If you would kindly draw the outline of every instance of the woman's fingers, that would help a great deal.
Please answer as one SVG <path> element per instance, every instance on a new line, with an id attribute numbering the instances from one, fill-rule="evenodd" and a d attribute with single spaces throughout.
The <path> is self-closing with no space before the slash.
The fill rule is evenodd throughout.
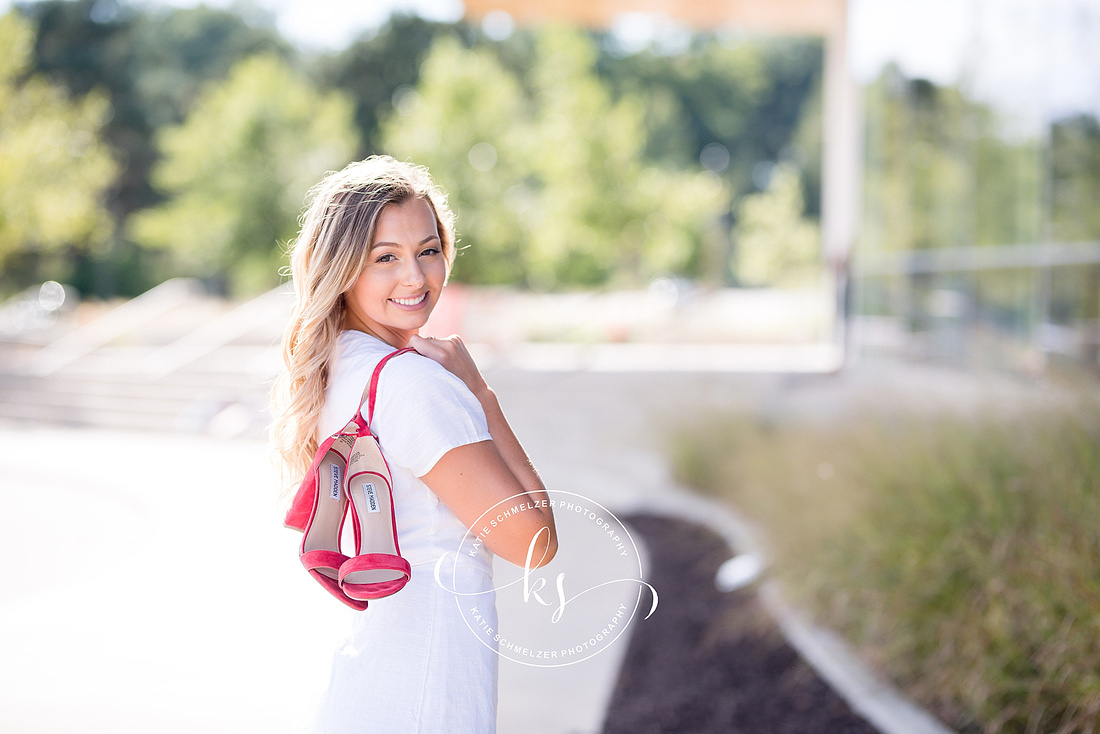
<path id="1" fill-rule="evenodd" d="M 487 386 L 472 357 L 459 336 L 454 335 L 444 338 L 425 338 L 418 335 L 414 335 L 409 338 L 408 345 L 422 355 L 435 361 L 464 382 L 475 395 Z"/>
<path id="2" fill-rule="evenodd" d="M 436 357 L 442 357 L 442 353 L 438 352 L 438 347 L 433 343 L 437 340 L 416 335 L 411 335 L 408 341 L 407 346 L 412 348 L 422 355 L 433 359 L 436 361 L 441 361 Z"/>
<path id="3" fill-rule="evenodd" d="M 453 360 L 458 354 L 456 347 L 456 342 L 461 343 L 457 335 L 445 338 L 423 337 L 414 334 L 409 338 L 408 346 L 414 348 L 417 352 L 438 362 L 447 367 L 447 363 Z"/>

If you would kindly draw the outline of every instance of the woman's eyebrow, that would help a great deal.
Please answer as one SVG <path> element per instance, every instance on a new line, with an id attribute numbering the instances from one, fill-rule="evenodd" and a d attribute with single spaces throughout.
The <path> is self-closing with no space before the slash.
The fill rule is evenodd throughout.
<path id="1" fill-rule="evenodd" d="M 382 241 L 380 242 L 376 242 L 371 245 L 371 249 L 382 246 L 388 246 L 399 247 L 398 243 L 386 241 Z M 421 241 L 417 246 L 423 245 L 433 240 L 440 240 L 440 237 L 436 234 L 432 234 Z"/>

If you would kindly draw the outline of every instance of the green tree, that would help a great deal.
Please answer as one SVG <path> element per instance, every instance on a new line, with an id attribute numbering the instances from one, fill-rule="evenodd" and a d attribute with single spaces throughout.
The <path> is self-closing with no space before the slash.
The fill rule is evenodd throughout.
<path id="1" fill-rule="evenodd" d="M 163 198 L 152 186 L 151 171 L 157 156 L 154 135 L 161 126 L 180 124 L 201 89 L 210 82 L 224 79 L 233 65 L 244 57 L 266 51 L 291 59 L 291 46 L 281 39 L 267 18 L 204 7 L 181 9 L 150 8 L 111 0 L 47 0 L 20 6 L 37 28 L 33 67 L 80 96 L 96 88 L 109 96 L 112 111 L 101 133 L 121 165 L 107 201 L 116 229 L 110 247 L 71 253 L 67 263 L 52 263 L 42 277 L 64 278 L 83 292 L 103 296 L 136 294 L 176 272 L 162 254 L 141 249 L 123 236 L 130 213 L 159 204 Z"/>
<path id="2" fill-rule="evenodd" d="M 344 166 L 353 156 L 358 143 L 353 126 L 351 103 L 337 92 L 321 93 L 274 55 L 259 55 L 238 63 L 224 82 L 211 87 L 201 95 L 183 124 L 162 130 L 157 139 L 163 158 L 154 171 L 154 182 L 169 198 L 164 204 L 133 215 L 129 234 L 142 246 L 169 250 L 188 272 L 226 281 L 233 292 L 246 293 L 274 285 L 283 245 L 295 235 L 297 218 L 305 192 L 326 171 Z"/>
<path id="3" fill-rule="evenodd" d="M 888 67 L 880 78 L 870 85 L 866 94 L 866 147 L 864 220 L 861 238 L 866 248 L 876 251 L 899 251 L 981 245 L 1033 244 L 1042 237 L 1043 170 L 1038 140 L 1001 133 L 1002 121 L 994 108 L 970 99 L 957 88 L 937 86 L 925 80 L 905 78 L 896 67 Z"/>
<path id="4" fill-rule="evenodd" d="M 739 281 L 746 285 L 796 284 L 811 282 L 820 272 L 820 233 L 817 224 L 803 217 L 804 206 L 799 173 L 791 164 L 781 164 L 775 168 L 766 191 L 744 197 L 740 203 L 736 237 L 735 271 Z"/>
<path id="5" fill-rule="evenodd" d="M 740 198 L 764 188 L 753 172 L 785 161 L 799 171 L 806 217 L 815 221 L 820 217 L 821 97 L 823 46 L 817 38 L 744 38 L 715 33 L 694 33 L 687 49 L 674 55 L 653 47 L 625 55 L 616 48 L 614 37 L 604 37 L 598 68 L 616 91 L 635 93 L 644 103 L 648 140 L 646 158 L 679 167 L 692 160 L 700 162 L 720 177 L 728 194 L 720 205 L 722 218 L 702 255 L 694 260 L 684 273 L 715 283 L 732 283 L 736 265 L 729 233 L 738 215 Z"/>
<path id="6" fill-rule="evenodd" d="M 805 119 L 819 114 L 821 102 L 819 90 L 823 67 L 823 45 L 818 38 L 737 38 L 697 32 L 685 52 L 670 55 L 654 48 L 623 56 L 615 52 L 613 43 L 606 38 L 598 66 L 617 93 L 637 92 L 646 102 L 646 122 L 649 133 L 647 157 L 680 165 L 685 158 L 697 160 L 706 145 L 718 143 L 726 148 L 730 159 L 719 171 L 736 194 L 756 190 L 751 175 L 757 163 L 793 160 L 801 170 L 808 217 L 819 217 L 819 169 L 815 161 L 821 149 L 798 130 Z"/>
<path id="7" fill-rule="evenodd" d="M 712 216 L 722 188 L 715 178 L 698 170 L 680 171 L 643 160 L 647 141 L 641 102 L 630 94 L 614 100 L 605 82 L 595 73 L 595 49 L 590 37 L 562 29 L 545 29 L 537 35 L 533 65 L 522 81 L 488 48 L 467 49 L 453 39 L 437 42 L 424 64 L 416 91 L 402 100 L 381 129 L 384 149 L 426 164 L 449 191 L 459 217 L 459 232 L 470 247 L 456 269 L 456 277 L 478 282 L 522 282 L 537 287 L 603 284 L 614 278 L 631 284 L 660 272 L 683 270 L 698 253 L 705 223 Z"/>
<path id="8" fill-rule="evenodd" d="M 636 94 L 624 94 L 615 99 L 608 85 L 596 72 L 597 48 L 589 37 L 570 30 L 552 27 L 538 37 L 536 65 L 529 75 L 537 108 L 536 128 L 528 138 L 527 156 L 542 182 L 543 196 L 531 242 L 533 274 L 539 278 L 586 284 L 602 283 L 613 277 L 624 283 L 637 283 L 663 272 L 683 272 L 700 251 L 705 225 L 715 216 L 722 189 L 717 179 L 692 166 L 684 170 L 646 160 L 647 139 L 643 98 Z"/>
<path id="9" fill-rule="evenodd" d="M 1051 207 L 1051 222 L 1052 238 L 1059 242 L 1100 241 L 1100 166 L 1100 123 L 1096 116 L 1080 114 L 1058 121 L 1052 125 L 1050 145 Z"/>
<path id="10" fill-rule="evenodd" d="M 524 244 L 529 236 L 526 205 L 531 196 L 524 183 L 529 166 L 523 159 L 522 141 L 530 127 L 530 111 L 517 79 L 500 65 L 490 48 L 465 48 L 457 39 L 445 37 L 436 42 L 423 65 L 418 86 L 399 95 L 394 111 L 381 126 L 381 149 L 428 166 L 436 182 L 447 191 L 458 219 L 461 252 L 453 277 L 470 282 L 495 283 L 514 281 L 525 271 Z"/>
<path id="11" fill-rule="evenodd" d="M 115 175 L 115 163 L 99 136 L 111 111 L 104 95 L 93 93 L 72 101 L 64 90 L 38 75 L 29 75 L 34 34 L 31 25 L 12 10 L 0 18 L 0 265 L 19 259 L 24 267 L 29 259 L 67 247 L 88 247 L 104 242 L 111 232 L 110 218 L 103 205 L 103 194 Z M 18 273 L 6 273 L 12 286 L 23 285 Z"/>
<path id="12" fill-rule="evenodd" d="M 461 24 L 454 25 L 432 22 L 419 17 L 399 14 L 392 17 L 375 32 L 359 38 L 347 48 L 332 57 L 322 57 L 317 60 L 318 74 L 325 84 L 341 90 L 354 100 L 356 121 L 361 137 L 361 156 L 378 150 L 378 128 L 381 121 L 392 114 L 395 94 L 399 89 L 415 86 L 419 78 L 421 65 L 436 39 L 442 36 L 452 37 L 466 28 Z"/>
<path id="13" fill-rule="evenodd" d="M 233 12 L 205 7 L 169 10 L 142 10 L 110 0 L 49 0 L 28 5 L 26 12 L 36 22 L 35 68 L 68 87 L 76 95 L 98 88 L 110 95 L 113 112 L 104 131 L 107 140 L 122 156 L 125 167 L 113 199 L 116 215 L 122 220 L 132 211 L 150 206 L 161 200 L 149 182 L 151 168 L 156 156 L 154 134 L 159 127 L 181 123 L 201 89 L 210 82 L 224 79 L 232 66 L 245 57 L 268 51 L 289 59 L 292 50 L 269 24 Z"/>
<path id="14" fill-rule="evenodd" d="M 1035 244 L 1048 235 L 1047 186 L 1049 173 L 1040 136 L 1023 132 L 1011 112 L 1007 115 L 993 104 L 971 98 L 964 89 L 906 77 L 896 65 L 889 65 L 865 91 L 865 120 L 866 138 L 860 249 L 867 253 L 916 251 Z M 1037 314 L 1030 275 L 1025 269 L 990 269 L 973 272 L 914 272 L 864 281 L 861 307 L 871 312 L 900 314 L 915 331 L 937 328 L 935 291 L 945 289 L 967 292 L 972 319 L 1025 336 Z"/>

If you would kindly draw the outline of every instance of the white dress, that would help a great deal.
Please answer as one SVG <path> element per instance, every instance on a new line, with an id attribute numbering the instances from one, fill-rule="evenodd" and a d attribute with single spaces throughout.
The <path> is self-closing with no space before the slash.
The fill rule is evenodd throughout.
<path id="1" fill-rule="evenodd" d="M 373 426 L 391 471 L 400 550 L 412 567 L 411 580 L 393 596 L 371 601 L 366 611 L 356 613 L 350 634 L 335 653 L 329 685 L 319 704 L 314 730 L 318 734 L 445 732 L 476 734 L 495 732 L 498 656 L 482 643 L 459 614 L 455 596 L 435 583 L 435 566 L 441 554 L 449 555 L 443 578 L 454 572 L 460 590 L 485 592 L 475 598 L 491 624 L 496 627 L 491 560 L 486 552 L 472 558 L 457 552 L 467 529 L 420 480 L 450 448 L 490 439 L 482 406 L 463 383 L 436 362 L 411 352 L 388 361 L 380 375 Z M 319 424 L 319 435 L 324 438 L 343 427 L 351 417 L 378 361 L 394 348 L 371 336 L 355 330 L 340 333 Z"/>

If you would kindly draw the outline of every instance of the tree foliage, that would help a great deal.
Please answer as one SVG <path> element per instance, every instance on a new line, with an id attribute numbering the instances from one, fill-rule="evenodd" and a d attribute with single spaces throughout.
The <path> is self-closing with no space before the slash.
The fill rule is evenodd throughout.
<path id="1" fill-rule="evenodd" d="M 203 6 L 176 10 L 143 10 L 111 0 L 49 0 L 28 6 L 26 11 L 36 24 L 35 67 L 80 95 L 98 87 L 109 95 L 113 112 L 104 130 L 106 139 L 118 152 L 124 166 L 112 199 L 113 208 L 120 220 L 136 209 L 147 207 L 160 200 L 149 179 L 156 154 L 154 136 L 159 127 L 181 123 L 201 89 L 211 81 L 224 79 L 233 65 L 248 56 L 267 51 L 290 59 L 290 47 L 271 26 L 253 17 L 247 20 L 238 13 Z"/>
<path id="2" fill-rule="evenodd" d="M 812 281 L 820 261 L 820 230 L 815 223 L 804 218 L 804 204 L 798 171 L 790 164 L 782 164 L 773 171 L 766 191 L 747 196 L 741 200 L 737 227 L 735 269 L 738 280 L 744 285 L 787 284 L 801 284 Z"/>
<path id="3" fill-rule="evenodd" d="M 615 277 L 627 282 L 686 267 L 697 254 L 707 220 L 719 199 L 720 183 L 700 170 L 678 170 L 644 160 L 647 142 L 642 101 L 629 94 L 616 99 L 595 71 L 596 49 L 589 37 L 557 27 L 539 32 L 530 71 L 521 80 L 488 48 L 468 49 L 454 39 L 439 40 L 425 62 L 417 89 L 400 101 L 395 112 L 382 126 L 383 149 L 428 165 L 452 197 L 464 243 L 470 246 L 456 270 L 456 277 L 478 282 L 525 282 L 539 289 L 559 284 L 602 284 Z"/>
<path id="4" fill-rule="evenodd" d="M 1093 114 L 1082 114 L 1036 126 L 1020 126 L 1018 115 L 998 108 L 996 102 L 978 101 L 961 89 L 906 77 L 897 67 L 889 67 L 866 89 L 866 155 L 860 248 L 868 253 L 977 247 L 1032 246 L 1042 242 L 1072 243 L 1100 239 L 1100 223 L 1095 202 L 1100 191 L 1100 128 Z M 933 330 L 945 315 L 1044 343 L 1035 328 L 1042 323 L 1072 326 L 1079 319 L 1095 319 L 1100 312 L 1100 266 L 1061 266 L 1044 271 L 1012 267 L 907 274 L 893 278 L 869 278 L 862 283 L 861 308 L 868 313 L 899 315 L 914 330 Z M 955 302 L 940 299 L 945 294 L 955 294 Z"/>
<path id="5" fill-rule="evenodd" d="M 1083 241 L 1100 241 L 1100 129 L 1100 121 L 1092 115 L 1077 115 L 1057 122 L 1052 126 L 1051 145 L 1051 202 L 1052 236 L 1058 241 L 1066 242 Z"/>
<path id="6" fill-rule="evenodd" d="M 823 52 L 822 41 L 812 38 L 731 37 L 697 32 L 685 52 L 671 55 L 649 47 L 631 55 L 614 54 L 613 45 L 605 39 L 599 68 L 617 91 L 638 93 L 647 103 L 646 121 L 650 133 L 646 156 L 659 160 L 674 161 L 699 157 L 707 145 L 718 144 L 726 149 L 729 159 L 716 168 L 728 181 L 735 196 L 758 189 L 751 177 L 758 163 L 793 162 L 802 172 L 808 216 L 818 218 L 820 141 L 798 131 L 804 119 L 819 115 Z"/>
<path id="7" fill-rule="evenodd" d="M 64 89 L 51 84 L 40 75 L 29 75 L 34 29 L 13 10 L 0 17 L 0 263 L 16 254 L 50 252 L 66 246 L 87 247 L 107 240 L 112 226 L 102 198 L 115 173 L 115 163 L 99 136 L 110 111 L 109 103 L 103 94 L 93 93 L 72 101 Z"/>
<path id="8" fill-rule="evenodd" d="M 728 269 L 729 248 L 722 241 L 740 197 L 753 192 L 752 169 L 762 161 L 790 160 L 800 165 L 808 218 L 817 216 L 817 141 L 803 134 L 821 67 L 821 44 L 813 40 L 735 39 L 696 33 L 687 52 L 670 55 L 654 48 L 626 56 L 598 33 L 518 30 L 505 40 L 493 39 L 467 23 L 441 24 L 399 15 L 335 55 L 303 58 L 276 32 L 270 19 L 243 5 L 232 10 L 155 8 L 110 0 L 45 0 L 22 7 L 36 25 L 35 67 L 80 96 L 95 87 L 109 96 L 112 109 L 102 132 L 122 166 L 108 201 L 116 232 L 109 246 L 80 257 L 70 253 L 59 274 L 55 263 L 40 266 L 41 277 L 65 277 L 86 292 L 134 294 L 166 276 L 210 272 L 242 283 L 259 277 L 227 275 L 239 267 L 259 272 L 261 255 L 243 242 L 273 241 L 282 224 L 261 225 L 251 213 L 227 222 L 226 208 L 240 203 L 224 196 L 210 198 L 210 211 L 201 213 L 190 192 L 198 183 L 169 183 L 164 171 L 169 169 L 167 141 L 215 83 L 242 59 L 262 52 L 294 64 L 307 60 L 320 93 L 335 88 L 352 100 L 360 144 L 354 155 L 393 151 L 427 163 L 452 193 L 466 245 L 455 276 L 478 283 L 525 282 L 541 288 L 556 284 L 635 283 L 664 270 L 695 277 Z M 188 230 L 205 232 L 185 247 L 167 246 L 167 219 L 151 230 L 148 210 L 184 212 L 191 206 Z M 702 173 L 699 153 L 718 143 L 729 153 L 728 163 Z M 258 183 L 249 203 L 277 199 Z M 434 129 L 423 117 L 441 112 Z"/>
<path id="9" fill-rule="evenodd" d="M 79 97 L 95 89 L 109 97 L 111 110 L 101 134 L 120 166 L 106 202 L 114 222 L 114 236 L 107 247 L 68 252 L 64 257 L 28 264 L 17 274 L 24 284 L 48 277 L 67 281 L 84 293 L 102 296 L 135 295 L 179 271 L 163 254 L 139 248 L 125 236 L 130 213 L 157 204 L 162 198 L 152 185 L 151 171 L 157 155 L 154 137 L 160 127 L 181 123 L 199 91 L 210 81 L 224 79 L 230 67 L 246 55 L 267 51 L 291 58 L 291 46 L 279 37 L 269 20 L 248 11 L 226 11 L 206 7 L 171 9 L 136 5 L 116 0 L 46 0 L 18 6 L 36 27 L 34 68 Z"/>
<path id="10" fill-rule="evenodd" d="M 904 78 L 897 68 L 889 68 L 869 87 L 866 97 L 867 139 L 863 242 L 875 251 L 896 251 L 966 246 L 1034 243 L 1040 240 L 1043 202 L 1041 141 L 1001 134 L 999 116 L 988 106 L 970 99 L 958 89 L 937 86 L 925 80 Z"/>
<path id="11" fill-rule="evenodd" d="M 332 57 L 318 59 L 318 75 L 326 84 L 342 91 L 354 101 L 356 122 L 361 136 L 361 155 L 366 155 L 378 149 L 378 129 L 380 122 L 392 113 L 395 93 L 418 83 L 422 62 L 437 38 L 462 32 L 466 26 L 438 23 L 407 15 L 395 15 L 374 33 L 357 39 L 347 48 Z"/>
<path id="12" fill-rule="evenodd" d="M 780 165 L 795 173 L 801 189 L 802 212 L 780 207 L 772 213 L 789 212 L 792 218 L 783 225 L 792 232 L 803 225 L 814 226 L 820 215 L 821 141 L 821 79 L 823 67 L 823 48 L 820 39 L 731 37 L 720 34 L 695 33 L 687 49 L 673 55 L 654 47 L 627 55 L 617 52 L 613 39 L 605 38 L 599 67 L 616 90 L 631 91 L 644 101 L 648 140 L 645 157 L 674 164 L 694 158 L 721 178 L 729 195 L 716 212 L 715 233 L 693 266 L 680 272 L 718 284 L 738 283 L 740 257 L 727 234 L 744 210 L 742 202 L 768 186 L 757 172 Z M 767 256 L 773 261 L 806 260 L 803 254 L 779 252 Z M 772 245 L 785 248 L 787 239 L 779 238 Z M 790 278 L 771 267 L 771 276 Z M 748 282 L 763 284 L 756 276 L 748 276 Z"/>
<path id="13" fill-rule="evenodd" d="M 226 279 L 233 290 L 247 292 L 275 284 L 281 247 L 295 235 L 297 218 L 305 192 L 325 171 L 344 166 L 352 157 L 358 144 L 350 102 L 337 92 L 320 92 L 277 57 L 261 54 L 238 63 L 224 82 L 210 87 L 199 97 L 184 124 L 163 129 L 157 140 L 163 159 L 154 170 L 154 182 L 169 198 L 163 204 L 132 216 L 130 235 L 143 246 L 168 250 L 192 273 Z"/>
<path id="14" fill-rule="evenodd" d="M 441 38 L 433 47 L 422 68 L 420 84 L 400 94 L 393 114 L 384 121 L 381 130 L 381 149 L 429 166 L 437 182 L 446 190 L 459 219 L 460 246 L 464 247 L 454 277 L 476 282 L 505 282 L 525 267 L 522 248 L 528 230 L 523 215 L 523 182 L 528 164 L 523 160 L 522 137 L 531 124 L 521 84 L 499 64 L 490 48 L 467 49 L 455 38 Z"/>

